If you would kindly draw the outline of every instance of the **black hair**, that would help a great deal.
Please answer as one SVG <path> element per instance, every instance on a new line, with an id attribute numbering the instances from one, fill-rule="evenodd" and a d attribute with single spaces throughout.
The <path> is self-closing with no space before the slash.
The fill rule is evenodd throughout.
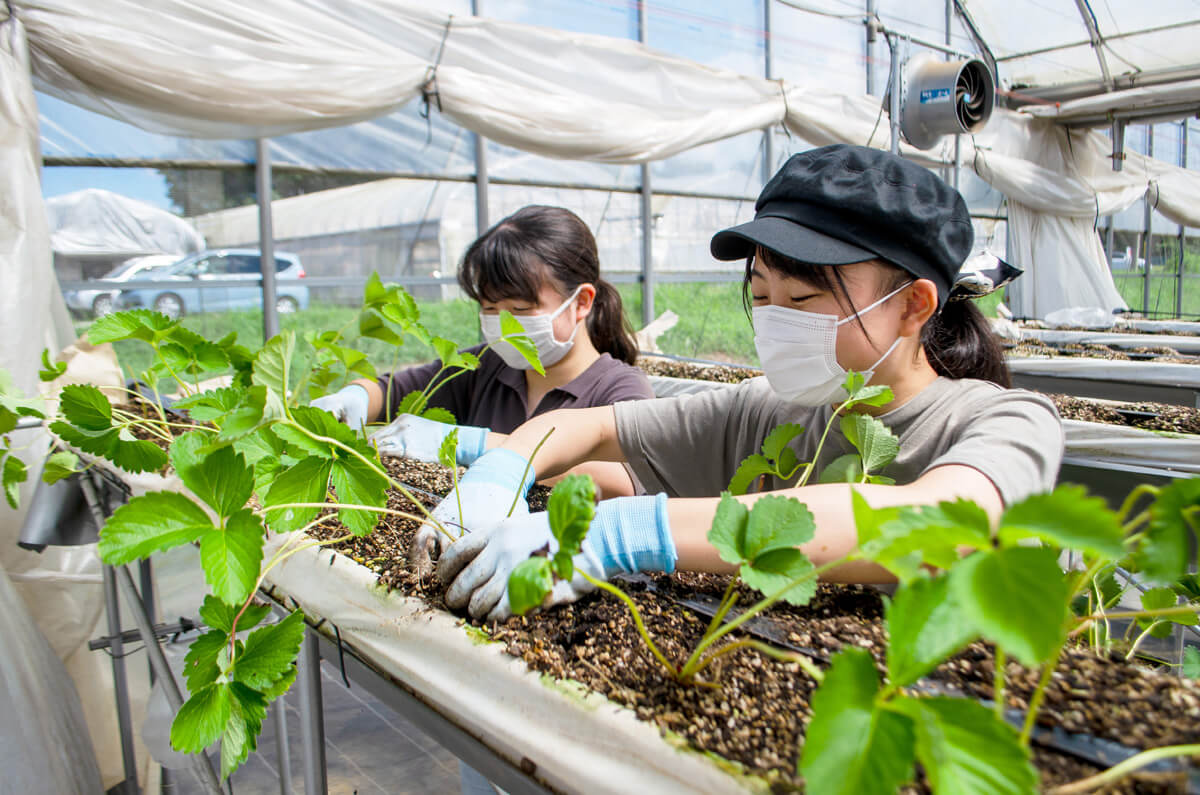
<path id="1" fill-rule="evenodd" d="M 542 285 L 549 279 L 562 295 L 570 295 L 580 284 L 591 283 L 596 290 L 593 306 L 586 319 L 588 333 L 596 350 L 633 365 L 638 352 L 631 327 L 623 312 L 621 297 L 615 287 L 600 277 L 597 245 L 589 228 L 576 214 L 564 208 L 531 204 L 497 223 L 468 247 L 458 273 L 458 283 L 466 294 L 478 302 L 511 299 L 535 303 Z"/>
<path id="2" fill-rule="evenodd" d="M 976 305 L 970 299 L 945 302 L 924 325 L 921 332 L 921 345 L 930 364 L 939 375 L 954 378 L 973 378 L 990 381 L 1006 388 L 1011 387 L 1011 378 L 1002 348 Z M 866 331 L 850 296 L 839 267 L 802 262 L 764 250 L 763 265 L 788 277 L 804 281 L 820 289 L 833 293 L 838 303 L 848 309 L 861 328 Z M 882 280 L 877 297 L 882 297 L 918 278 L 887 260 L 877 259 L 879 263 L 894 271 L 892 278 Z M 752 254 L 747 260 L 743 284 L 743 304 L 749 315 L 752 304 L 750 284 L 755 258 Z"/>

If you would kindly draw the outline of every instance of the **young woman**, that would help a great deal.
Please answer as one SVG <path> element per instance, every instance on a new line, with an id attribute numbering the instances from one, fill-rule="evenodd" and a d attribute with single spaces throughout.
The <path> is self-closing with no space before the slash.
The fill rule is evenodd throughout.
<path id="1" fill-rule="evenodd" d="M 454 377 L 434 394 L 429 406 L 448 409 L 459 420 L 458 463 L 468 466 L 486 450 L 490 432 L 493 446 L 528 419 L 556 409 L 593 407 L 654 397 L 647 377 L 633 365 L 638 351 L 615 288 L 600 278 L 597 245 L 587 225 L 569 209 L 529 205 L 497 223 L 468 248 L 457 277 L 463 290 L 480 305 L 481 328 L 489 349 L 482 345 L 466 349 L 481 356 L 478 369 Z M 355 428 L 381 419 L 391 423 L 371 436 L 382 452 L 435 462 L 441 442 L 456 426 L 395 413 L 404 395 L 425 389 L 440 370 L 439 361 L 380 376 L 377 380 L 361 379 L 334 394 L 312 401 Z M 546 375 L 538 374 L 513 347 L 500 339 L 499 311 L 511 311 L 536 346 Z M 632 494 L 630 480 L 621 466 L 594 470 L 607 494 Z"/>
<path id="2" fill-rule="evenodd" d="M 1062 455 L 1064 434 L 1052 403 L 1038 394 L 1011 389 L 1001 353 L 978 310 L 968 301 L 952 301 L 952 285 L 974 239 L 964 200 L 928 170 L 878 150 L 838 145 L 794 155 L 761 191 L 754 221 L 717 233 L 711 244 L 715 258 L 744 259 L 756 344 L 766 377 L 690 396 L 547 414 L 525 424 L 479 461 L 492 487 L 525 488 L 520 475 L 542 435 L 556 429 L 531 462 L 539 477 L 554 475 L 587 460 L 627 462 L 650 495 L 602 501 L 576 564 L 597 579 L 628 571 L 732 571 L 706 539 L 721 493 L 744 458 L 757 451 L 767 432 L 785 421 L 803 425 L 807 431 L 792 444 L 802 462 L 810 460 L 850 369 L 891 387 L 895 398 L 886 406 L 862 409 L 882 419 L 900 439 L 900 454 L 885 471 L 898 485 L 854 485 L 872 506 L 930 504 L 962 497 L 976 501 L 995 519 L 1006 505 L 1053 486 Z M 534 551 L 554 542 L 544 513 L 507 518 L 494 511 L 442 555 L 437 576 L 450 585 L 445 601 L 478 617 L 503 618 L 509 614 L 506 586 L 510 570 Z M 817 566 L 842 557 L 857 545 L 848 484 L 794 485 L 773 481 L 768 488 L 806 503 L 816 520 L 815 538 L 801 548 Z M 891 575 L 876 565 L 860 561 L 829 570 L 829 581 L 887 582 Z M 851 449 L 835 422 L 816 470 Z M 580 578 L 556 585 L 551 602 L 572 601 L 589 586 Z M 459 486 L 467 502 L 475 487 L 470 470 Z M 761 495 L 738 498 L 749 504 Z"/>

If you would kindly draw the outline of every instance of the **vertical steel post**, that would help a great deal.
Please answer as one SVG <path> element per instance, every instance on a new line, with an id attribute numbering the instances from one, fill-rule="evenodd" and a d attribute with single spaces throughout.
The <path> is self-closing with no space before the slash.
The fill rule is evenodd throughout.
<path id="1" fill-rule="evenodd" d="M 873 24 L 877 12 L 876 7 L 877 0 L 866 0 L 866 16 L 864 24 L 865 30 L 866 92 L 869 96 L 875 94 L 874 66 L 875 62 L 875 45 L 877 38 L 877 34 Z"/>
<path id="2" fill-rule="evenodd" d="M 954 162 L 952 176 L 952 186 L 956 191 L 960 189 L 961 166 L 961 134 L 954 134 Z M 945 0 L 945 43 L 948 47 L 952 46 L 952 29 L 954 10 L 954 0 Z M 945 57 L 947 61 L 952 60 L 957 57 L 947 53 Z"/>
<path id="3" fill-rule="evenodd" d="M 899 120 L 900 112 L 901 62 L 901 49 L 900 42 L 895 35 L 889 35 L 888 40 L 891 62 L 890 66 L 889 105 L 890 149 L 892 154 L 899 155 L 900 147 L 900 125 Z"/>
<path id="4" fill-rule="evenodd" d="M 488 194 L 488 170 L 486 140 L 483 136 L 473 132 L 474 143 L 476 217 L 477 236 L 482 236 L 490 226 Z M 478 0 L 471 0 L 471 14 L 475 16 L 479 15 L 479 7 Z"/>
<path id="5" fill-rule="evenodd" d="M 267 138 L 259 138 L 256 142 L 256 181 L 257 203 L 259 214 L 259 240 L 264 341 L 265 342 L 279 333 L 279 321 L 277 311 L 276 271 L 274 259 L 272 213 L 271 207 L 272 197 L 272 169 Z"/>
<path id="6" fill-rule="evenodd" d="M 642 326 L 649 324 L 655 317 L 654 297 L 653 248 L 652 190 L 650 165 L 644 162 L 640 169 L 641 193 L 640 191 L 642 243 L 641 251 L 642 267 Z M 648 18 L 645 0 L 639 0 L 637 5 L 638 13 L 638 28 L 639 42 L 646 44 L 648 31 Z"/>
<path id="7" fill-rule="evenodd" d="M 316 632 L 307 626 L 297 667 L 300 699 L 301 731 L 303 750 L 303 771 L 305 795 L 326 795 L 327 789 L 325 747 L 319 642 Z"/>
<path id="8" fill-rule="evenodd" d="M 288 732 L 285 700 L 279 697 L 272 706 L 277 748 L 277 762 L 279 773 L 280 795 L 291 795 L 292 791 L 291 782 L 290 757 L 290 748 L 288 742 Z"/>
<path id="9" fill-rule="evenodd" d="M 1179 249 L 1176 282 L 1175 318 L 1181 318 L 1183 314 L 1183 295 L 1185 283 L 1184 275 L 1185 269 L 1185 225 L 1179 225 L 1178 238 Z M 1180 167 L 1186 170 L 1188 157 L 1188 132 L 1189 122 L 1187 118 L 1181 122 L 1181 138 Z"/>
<path id="10" fill-rule="evenodd" d="M 1143 238 L 1144 260 L 1143 283 L 1143 315 L 1149 317 L 1151 260 L 1152 242 L 1152 207 L 1148 194 L 1144 199 L 1144 234 Z M 1147 125 L 1147 150 L 1145 154 L 1149 157 L 1153 157 L 1154 146 L 1153 133 L 1153 125 Z M 1136 254 L 1134 264 L 1136 269 Z"/>
<path id="11" fill-rule="evenodd" d="M 104 565 L 102 570 L 107 612 L 108 631 L 111 639 L 109 649 L 112 659 L 113 680 L 125 780 L 121 792 L 135 794 L 139 792 L 136 762 L 134 750 L 134 738 L 130 710 L 128 688 L 123 650 L 118 587 L 112 566 Z"/>
<path id="12" fill-rule="evenodd" d="M 763 4 L 764 34 L 764 75 L 767 80 L 772 80 L 772 46 L 771 15 L 770 11 L 772 0 L 762 0 Z M 773 128 L 769 126 L 764 132 L 764 158 L 762 168 L 764 185 L 773 174 L 774 160 L 774 133 Z"/>

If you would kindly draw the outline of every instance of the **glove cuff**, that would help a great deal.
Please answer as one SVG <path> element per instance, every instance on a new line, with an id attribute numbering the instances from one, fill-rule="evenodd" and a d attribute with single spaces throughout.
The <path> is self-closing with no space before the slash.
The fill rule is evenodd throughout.
<path id="1" fill-rule="evenodd" d="M 655 495 L 617 498 L 603 501 L 598 505 L 592 525 L 584 542 L 601 560 L 606 578 L 621 572 L 658 571 L 669 573 L 675 570 L 677 554 L 669 526 L 666 495 L 662 493 Z"/>
<path id="2" fill-rule="evenodd" d="M 533 468 L 523 456 L 505 448 L 495 448 L 479 456 L 468 469 L 461 482 L 486 483 L 497 485 L 514 492 L 518 492 L 523 498 L 537 479 Z M 522 473 L 526 475 L 522 481 Z"/>
<path id="3" fill-rule="evenodd" d="M 462 466 L 471 466 L 486 452 L 486 442 L 490 429 L 485 427 L 467 426 L 459 425 L 458 430 L 458 443 L 456 453 L 456 463 Z"/>

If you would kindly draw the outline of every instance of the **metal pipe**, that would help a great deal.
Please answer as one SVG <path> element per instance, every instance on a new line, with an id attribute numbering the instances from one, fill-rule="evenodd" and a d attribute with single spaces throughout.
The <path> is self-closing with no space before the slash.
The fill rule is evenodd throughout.
<path id="1" fill-rule="evenodd" d="M 772 44 L 771 15 L 770 11 L 772 0 L 763 0 L 764 32 L 764 75 L 767 80 L 772 80 Z M 764 185 L 773 174 L 773 165 L 775 161 L 774 150 L 774 134 L 773 127 L 769 126 L 764 130 L 764 157 L 762 169 Z M 786 118 L 783 123 L 786 124 Z"/>
<path id="2" fill-rule="evenodd" d="M 327 795 L 327 780 L 320 660 L 319 639 L 314 629 L 306 626 L 304 641 L 297 664 L 301 720 L 301 732 L 303 751 L 303 771 L 305 795 Z"/>
<path id="3" fill-rule="evenodd" d="M 110 644 L 114 689 L 125 779 L 123 791 L 137 794 L 139 790 L 128 689 L 121 635 L 118 587 L 111 567 L 106 565 L 102 567 L 107 613 L 108 632 L 112 639 Z M 103 527 L 103 516 L 100 521 Z"/>
<path id="4" fill-rule="evenodd" d="M 1175 317 L 1180 318 L 1183 314 L 1183 303 L 1185 260 L 1184 254 L 1185 248 L 1185 225 L 1178 225 L 1178 242 L 1179 248 L 1176 281 L 1176 298 Z M 1180 167 L 1186 170 L 1188 157 L 1188 133 L 1189 121 L 1185 119 L 1181 124 L 1181 140 Z"/>
<path id="5" fill-rule="evenodd" d="M 1112 123 L 1112 130 L 1113 150 L 1112 159 L 1114 171 L 1122 171 L 1125 158 L 1125 137 L 1126 123 L 1120 120 L 1114 120 Z"/>
<path id="6" fill-rule="evenodd" d="M 891 58 L 890 71 L 889 104 L 890 150 L 892 154 L 898 155 L 900 148 L 900 103 L 901 69 L 899 39 L 894 35 L 889 35 L 887 39 Z"/>
<path id="7" fill-rule="evenodd" d="M 274 250 L 271 208 L 272 198 L 272 186 L 271 163 L 267 138 L 259 138 L 256 142 L 256 180 L 257 202 L 259 214 L 259 241 L 263 318 L 264 342 L 279 334 L 279 324 L 277 310 L 276 272 L 274 260 Z"/>
<path id="8" fill-rule="evenodd" d="M 877 30 L 875 26 L 877 11 L 877 0 L 866 0 L 866 16 L 864 20 L 865 34 L 866 84 L 866 93 L 871 96 L 876 93 L 874 76 L 875 56 L 875 45 L 877 38 Z"/>
<path id="9" fill-rule="evenodd" d="M 279 774 L 280 795 L 291 795 L 290 749 L 288 739 L 286 704 L 282 697 L 277 699 L 273 706 L 275 732 L 277 753 L 277 762 Z"/>
<path id="10" fill-rule="evenodd" d="M 642 317 L 643 325 L 649 324 L 655 318 L 654 295 L 653 249 L 652 186 L 650 164 L 642 163 L 640 169 L 640 201 L 642 241 L 641 253 L 642 277 Z M 648 17 L 645 2 L 638 2 L 638 41 L 644 45 L 648 40 Z"/>
<path id="11" fill-rule="evenodd" d="M 169 705 L 173 713 L 177 713 L 183 704 L 183 699 L 173 674 L 170 669 L 146 612 L 143 601 L 139 595 L 130 572 L 126 566 L 113 567 L 128 603 L 148 654 L 149 660 L 160 680 Z M 219 795 L 223 790 L 206 754 L 202 752 L 192 756 L 192 764 L 208 792 Z"/>
<path id="12" fill-rule="evenodd" d="M 1144 199 L 1144 232 L 1143 239 L 1144 259 L 1143 282 L 1143 313 L 1150 312 L 1150 283 L 1152 240 L 1153 235 L 1152 228 L 1152 214 L 1153 210 L 1148 192 Z M 1148 126 L 1147 131 L 1147 141 L 1146 156 L 1152 158 L 1154 149 L 1153 126 Z M 1134 264 L 1136 269 L 1136 254 Z"/>
<path id="13" fill-rule="evenodd" d="M 475 187 L 477 236 L 482 236 L 490 226 L 489 219 L 488 184 L 488 169 L 486 139 L 478 133 L 474 133 Z M 478 16 L 479 12 L 478 0 L 471 0 L 471 12 L 472 16 Z"/>

